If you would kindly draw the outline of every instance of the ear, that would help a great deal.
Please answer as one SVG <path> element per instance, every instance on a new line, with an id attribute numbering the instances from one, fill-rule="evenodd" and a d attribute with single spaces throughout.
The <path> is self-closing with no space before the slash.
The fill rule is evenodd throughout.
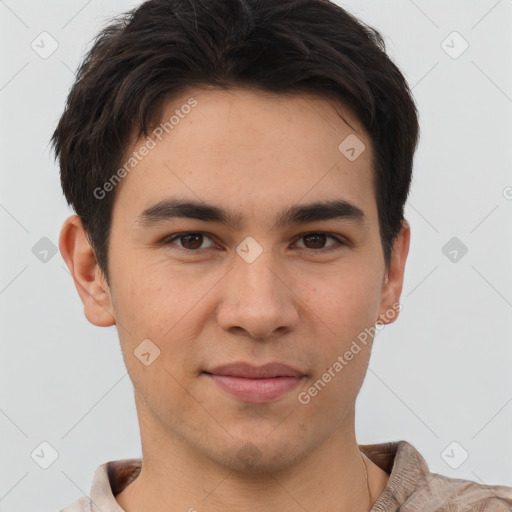
<path id="1" fill-rule="evenodd" d="M 401 294 L 403 283 L 406 260 L 408 255 L 410 242 L 410 225 L 404 220 L 400 231 L 394 243 L 390 262 L 385 274 L 381 296 L 381 303 L 379 311 L 379 315 L 376 322 L 383 325 L 391 323 L 395 321 L 401 308 L 399 302 Z"/>
<path id="2" fill-rule="evenodd" d="M 59 249 L 71 273 L 76 287 L 84 306 L 84 312 L 87 319 L 96 326 L 107 327 L 115 324 L 109 288 L 103 273 L 98 265 L 95 254 L 87 239 L 81 220 L 77 215 L 71 215 L 64 223 L 61 229 L 59 241 Z"/>

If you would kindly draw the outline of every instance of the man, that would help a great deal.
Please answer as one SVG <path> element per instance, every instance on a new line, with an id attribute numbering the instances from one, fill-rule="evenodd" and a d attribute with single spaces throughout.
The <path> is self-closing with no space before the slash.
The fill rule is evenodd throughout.
<path id="1" fill-rule="evenodd" d="M 405 441 L 359 446 L 354 433 L 355 402 L 367 370 L 376 324 L 388 324 L 397 319 L 411 229 L 403 216 L 418 135 L 417 111 L 404 77 L 387 56 L 379 34 L 327 0 L 189 0 L 151 0 L 110 25 L 100 34 L 80 69 L 52 141 L 60 162 L 63 191 L 76 213 L 63 224 L 59 248 L 71 272 L 89 322 L 99 326 L 117 325 L 124 360 L 134 387 L 142 444 L 142 459 L 111 461 L 97 468 L 91 492 L 64 511 L 316 511 L 511 510 L 512 489 L 433 475 L 417 450 Z"/>

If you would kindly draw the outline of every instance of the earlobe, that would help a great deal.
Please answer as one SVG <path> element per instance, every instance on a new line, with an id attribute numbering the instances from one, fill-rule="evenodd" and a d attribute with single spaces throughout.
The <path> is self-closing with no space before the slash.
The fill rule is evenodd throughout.
<path id="1" fill-rule="evenodd" d="M 61 229 L 59 240 L 59 247 L 61 254 L 67 265 L 84 306 L 84 313 L 89 322 L 97 326 L 107 327 L 115 324 L 111 300 L 110 291 L 97 262 L 95 254 L 87 239 L 81 220 L 77 215 L 71 215 L 64 223 Z"/>
<path id="2" fill-rule="evenodd" d="M 380 324 L 389 324 L 395 321 L 401 308 L 399 305 L 403 284 L 406 260 L 408 255 L 410 242 L 410 225 L 405 219 L 402 223 L 402 227 L 400 232 L 395 240 L 390 263 L 386 271 L 381 297 L 381 304 L 378 317 L 376 321 Z"/>

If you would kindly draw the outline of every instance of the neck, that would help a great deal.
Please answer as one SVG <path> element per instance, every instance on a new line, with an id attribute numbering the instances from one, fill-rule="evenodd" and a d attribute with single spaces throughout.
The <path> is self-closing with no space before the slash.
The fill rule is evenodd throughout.
<path id="1" fill-rule="evenodd" d="M 362 512 L 370 510 L 372 503 L 372 485 L 377 480 L 374 466 L 360 451 L 354 435 L 353 413 L 341 427 L 321 445 L 289 467 L 273 471 L 240 471 L 224 466 L 191 448 L 185 441 L 162 428 L 160 424 L 145 414 L 140 422 L 143 453 L 143 463 L 140 475 L 115 498 L 126 512 L 146 509 L 155 512 L 197 511 L 202 512 L 228 512 L 246 510 L 258 512 L 320 510 Z"/>

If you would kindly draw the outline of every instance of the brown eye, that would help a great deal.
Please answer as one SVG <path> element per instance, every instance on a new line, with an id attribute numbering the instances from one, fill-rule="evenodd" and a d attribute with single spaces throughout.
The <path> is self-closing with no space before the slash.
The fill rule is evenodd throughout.
<path id="1" fill-rule="evenodd" d="M 327 250 L 334 249 L 341 245 L 345 245 L 343 241 L 331 235 L 321 232 L 316 233 L 309 233 L 301 236 L 299 240 L 303 240 L 306 249 L 312 249 L 314 250 L 323 249 Z M 336 243 L 325 246 L 328 238 L 335 240 Z"/>
<path id="2" fill-rule="evenodd" d="M 188 234 L 180 236 L 180 239 L 184 248 L 193 250 L 194 249 L 198 249 L 201 245 L 203 241 L 203 235 L 199 234 Z"/>
<path id="3" fill-rule="evenodd" d="M 189 233 L 179 233 L 167 238 L 161 243 L 165 246 L 169 246 L 176 245 L 175 240 L 179 241 L 178 249 L 197 252 L 200 248 L 206 249 L 212 246 L 213 244 L 211 241 L 210 237 L 200 232 L 193 232 Z M 210 246 L 205 247 L 201 247 L 206 239 L 210 240 Z"/>
<path id="4" fill-rule="evenodd" d="M 311 234 L 304 236 L 303 239 L 308 241 L 309 242 L 305 245 L 309 248 L 318 249 L 323 248 L 327 238 L 325 234 Z"/>

